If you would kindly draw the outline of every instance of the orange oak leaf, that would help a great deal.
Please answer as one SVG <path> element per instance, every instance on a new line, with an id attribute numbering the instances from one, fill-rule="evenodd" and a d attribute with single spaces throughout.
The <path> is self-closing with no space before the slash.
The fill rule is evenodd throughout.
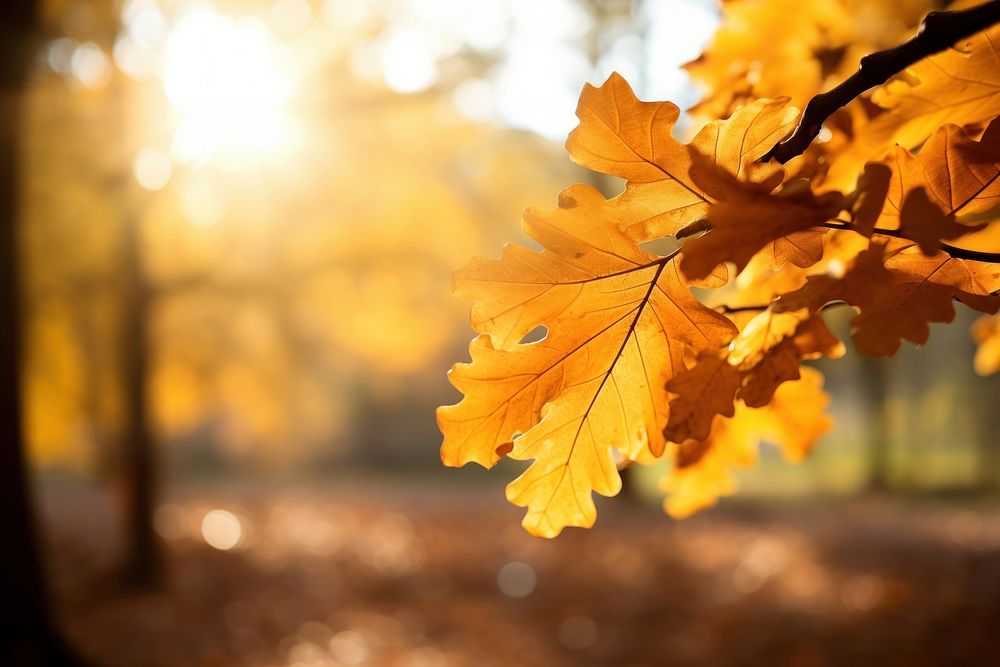
<path id="1" fill-rule="evenodd" d="M 624 79 L 615 72 L 601 87 L 585 85 L 576 111 L 580 122 L 567 139 L 566 148 L 574 161 L 592 170 L 620 177 L 627 181 L 625 191 L 610 201 L 610 205 L 619 211 L 618 227 L 638 242 L 671 235 L 705 215 L 710 204 L 730 191 L 730 180 L 713 178 L 715 171 L 735 177 L 739 183 L 754 183 L 763 191 L 773 190 L 785 176 L 781 165 L 756 161 L 790 129 L 798 112 L 783 100 L 759 100 L 742 107 L 725 120 L 708 123 L 687 146 L 673 138 L 672 133 L 680 112 L 677 106 L 669 102 L 643 102 L 638 99 Z M 705 171 L 697 181 L 693 172 Z"/>
<path id="2" fill-rule="evenodd" d="M 874 92 L 870 100 L 884 110 L 855 134 L 849 146 L 835 156 L 827 179 L 834 184 L 839 183 L 858 170 L 860 165 L 869 160 L 881 160 L 897 144 L 907 149 L 917 148 L 947 122 L 958 126 L 983 125 L 995 118 L 1000 107 L 1000 26 L 995 26 L 957 43 L 951 48 L 921 60 Z"/>
<path id="3" fill-rule="evenodd" d="M 875 356 L 890 356 L 897 351 L 903 338 L 921 346 L 929 337 L 929 322 L 951 322 L 955 315 L 953 301 L 957 300 L 979 312 L 994 313 L 1000 305 L 1000 298 L 991 294 L 1000 288 L 1000 269 L 997 265 L 952 258 L 942 253 L 927 257 L 915 247 L 901 242 L 890 249 L 891 253 L 885 264 L 892 278 L 881 299 L 863 308 L 851 322 L 855 329 L 851 337 L 861 352 Z"/>
<path id="4" fill-rule="evenodd" d="M 907 238 L 915 241 L 924 254 L 931 255 L 940 249 L 942 241 L 956 239 L 983 228 L 985 224 L 973 226 L 956 223 L 954 213 L 947 213 L 929 198 L 925 189 L 921 186 L 907 192 L 899 211 L 899 230 Z"/>
<path id="5" fill-rule="evenodd" d="M 707 439 L 715 415 L 732 417 L 735 399 L 741 399 L 748 407 L 761 407 L 771 402 L 776 390 L 782 383 L 800 378 L 801 361 L 821 356 L 838 357 L 844 353 L 843 344 L 827 327 L 821 318 L 806 310 L 778 313 L 768 310 L 754 317 L 722 353 L 710 351 L 702 352 L 693 367 L 676 376 L 666 385 L 669 392 L 678 395 L 670 402 L 670 418 L 664 435 L 672 442 Z"/>
<path id="6" fill-rule="evenodd" d="M 689 439 L 702 439 L 707 437 L 715 415 L 733 416 L 734 400 L 744 376 L 724 355 L 720 356 L 715 350 L 709 350 L 699 355 L 697 363 L 689 370 L 678 374 L 666 385 L 667 390 L 679 396 L 670 402 L 669 420 L 665 432 L 665 437 L 672 442 L 682 442 Z"/>
<path id="7" fill-rule="evenodd" d="M 769 403 L 778 387 L 785 382 L 800 378 L 801 361 L 824 357 L 837 358 L 843 355 L 845 351 L 843 344 L 829 329 L 820 316 L 803 311 L 798 313 L 763 313 L 749 323 L 731 345 L 730 363 L 735 363 L 743 370 L 744 380 L 738 395 L 749 407 L 760 407 Z M 780 323 L 781 318 L 792 317 L 796 324 L 790 333 L 785 333 L 791 323 Z"/>
<path id="8" fill-rule="evenodd" d="M 719 497 L 733 494 L 738 489 L 732 468 L 749 468 L 755 464 L 759 445 L 763 440 L 778 445 L 787 460 L 798 461 L 808 453 L 822 434 L 829 430 L 832 422 L 823 412 L 829 400 L 822 388 L 822 375 L 815 369 L 803 367 L 801 379 L 781 384 L 769 405 L 759 408 L 751 408 L 739 402 L 732 418 L 716 417 L 708 438 L 702 441 L 687 441 L 678 448 L 674 469 L 661 481 L 661 488 L 667 495 L 664 504 L 665 511 L 674 518 L 684 518 L 698 511 L 715 505 Z"/>
<path id="9" fill-rule="evenodd" d="M 1000 297 L 993 295 L 1000 287 L 1000 267 L 994 264 L 954 258 L 943 253 L 927 256 L 911 241 L 893 240 L 886 245 L 877 244 L 858 255 L 842 277 L 826 275 L 810 277 L 802 288 L 782 297 L 775 305 L 776 310 L 795 310 L 806 307 L 814 311 L 831 302 L 841 301 L 858 308 L 860 313 L 852 319 L 852 337 L 860 352 L 875 356 L 890 356 L 897 351 L 903 338 L 919 345 L 925 343 L 929 335 L 929 323 L 953 321 L 955 314 L 953 301 L 957 300 L 980 312 L 993 313 L 1000 307 Z"/>
<path id="10" fill-rule="evenodd" d="M 508 500 L 527 509 L 524 525 L 530 533 L 552 538 L 567 526 L 591 526 L 597 515 L 591 494 L 615 495 L 621 484 L 611 453 L 614 448 L 626 458 L 636 458 L 645 450 L 660 455 L 666 444 L 661 431 L 668 421 L 666 382 L 681 369 L 690 350 L 719 348 L 737 333 L 727 319 L 697 302 L 672 257 L 661 257 L 645 251 L 621 231 L 593 187 L 575 186 L 561 194 L 558 208 L 524 212 L 524 231 L 544 248 L 540 253 L 517 245 L 508 246 L 500 260 L 474 260 L 456 275 L 456 292 L 474 299 L 474 325 L 481 334 L 471 345 L 472 363 L 454 365 L 449 379 L 465 396 L 459 404 L 438 409 L 438 422 L 445 438 L 440 452 L 445 465 L 461 465 L 473 461 L 489 467 L 503 455 L 533 462 L 507 489 Z M 540 325 L 548 327 L 547 337 L 534 343 L 519 343 L 522 335 Z"/>
<path id="11" fill-rule="evenodd" d="M 867 163 L 865 167 L 855 192 L 855 200 L 852 207 L 853 221 L 853 229 L 863 236 L 870 237 L 887 205 L 887 198 L 893 177 L 893 172 L 888 165 L 879 163 Z"/>
<path id="12" fill-rule="evenodd" d="M 832 272 L 807 277 L 805 284 L 801 287 L 783 295 L 774 303 L 773 308 L 776 312 L 794 312 L 804 308 L 816 313 L 830 303 L 841 302 L 860 307 L 867 307 L 878 302 L 892 280 L 891 273 L 885 268 L 886 245 L 882 243 L 874 243 L 861 251 L 852 259 L 848 268 L 839 275 Z"/>
<path id="13" fill-rule="evenodd" d="M 779 268 L 788 263 L 804 268 L 819 261 L 823 252 L 822 238 L 826 230 L 811 229 L 834 217 L 848 205 L 846 198 L 835 192 L 817 196 L 807 189 L 792 189 L 788 193 L 770 194 L 743 189 L 733 188 L 728 200 L 712 204 L 708 210 L 709 233 L 686 242 L 682 250 L 681 268 L 691 279 L 698 279 L 710 274 L 722 263 L 728 261 L 734 262 L 739 273 L 756 254 L 767 248 L 774 266 Z"/>
<path id="14" fill-rule="evenodd" d="M 856 222 L 856 230 L 869 235 L 875 226 L 881 229 L 899 229 L 904 236 L 918 242 L 923 251 L 929 255 L 939 249 L 941 240 L 952 240 L 982 229 L 984 225 L 958 224 L 954 218 L 987 211 L 1000 203 L 1000 121 L 992 121 L 978 142 L 956 125 L 946 125 L 938 129 L 916 154 L 897 146 L 893 155 L 882 163 L 866 165 L 866 177 L 875 169 L 888 169 L 890 174 L 887 190 L 877 218 L 870 224 L 870 215 Z M 879 196 L 869 192 L 866 202 L 869 206 Z M 876 180 L 869 184 L 881 189 L 882 185 Z"/>
<path id="15" fill-rule="evenodd" d="M 908 147 L 918 146 L 938 128 L 947 123 L 962 125 L 985 123 L 993 119 L 1000 104 L 1000 27 L 995 26 L 964 40 L 951 48 L 918 61 L 902 75 L 894 78 L 872 95 L 872 102 L 889 111 L 877 119 L 863 137 L 870 140 L 888 135 L 898 144 Z"/>

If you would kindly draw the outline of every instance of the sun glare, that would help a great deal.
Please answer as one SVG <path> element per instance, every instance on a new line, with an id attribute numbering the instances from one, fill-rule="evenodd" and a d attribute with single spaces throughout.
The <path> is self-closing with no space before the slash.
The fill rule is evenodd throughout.
<path id="1" fill-rule="evenodd" d="M 232 158 L 240 160 L 248 155 L 272 153 L 287 145 L 292 135 L 287 109 L 294 87 L 291 72 L 268 25 L 258 17 L 232 18 L 203 6 L 187 13 L 178 20 L 167 37 L 164 53 L 163 85 L 169 102 L 181 115 L 172 148 L 173 155 L 180 161 L 197 161 Z"/>

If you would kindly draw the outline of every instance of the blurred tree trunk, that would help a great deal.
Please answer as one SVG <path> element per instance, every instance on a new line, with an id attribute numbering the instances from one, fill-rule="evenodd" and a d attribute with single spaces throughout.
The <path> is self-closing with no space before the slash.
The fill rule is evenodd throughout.
<path id="1" fill-rule="evenodd" d="M 980 380 L 980 390 L 975 392 L 977 407 L 975 415 L 977 435 L 977 474 L 976 485 L 978 490 L 984 492 L 995 492 L 1000 490 L 1000 432 L 1000 412 L 998 402 L 1000 394 L 1000 372 L 989 377 Z"/>
<path id="2" fill-rule="evenodd" d="M 124 585 L 143 588 L 158 585 L 162 574 L 161 546 L 154 529 L 158 477 L 156 443 L 150 420 L 148 389 L 150 358 L 149 326 L 153 293 L 144 269 L 141 227 L 148 194 L 139 187 L 132 174 L 131 157 L 136 153 L 142 135 L 134 87 L 119 73 L 113 84 L 113 103 L 120 116 L 120 136 L 122 154 L 129 158 L 115 181 L 115 196 L 122 198 L 119 235 L 122 285 L 119 340 L 124 421 L 118 473 L 124 512 L 124 550 L 122 572 Z"/>
<path id="3" fill-rule="evenodd" d="M 133 202 L 131 183 L 125 186 L 128 210 L 122 222 L 123 298 L 120 339 L 122 358 L 125 423 L 120 479 L 124 492 L 125 528 L 125 550 L 123 572 L 126 584 L 145 588 L 158 583 L 162 570 L 160 546 L 153 526 L 156 498 L 157 473 L 155 443 L 150 422 L 147 388 L 149 368 L 149 325 L 151 292 L 142 267 L 140 215 L 134 214 L 138 208 Z"/>
<path id="4" fill-rule="evenodd" d="M 888 375 L 889 361 L 885 359 L 862 356 L 859 359 L 860 376 L 866 414 L 865 427 L 868 460 L 867 489 L 872 492 L 884 492 L 890 489 L 890 435 L 886 405 L 889 394 L 889 380 Z"/>
<path id="5" fill-rule="evenodd" d="M 34 513 L 22 426 L 21 363 L 22 310 L 17 221 L 20 190 L 18 180 L 20 118 L 28 71 L 32 62 L 35 21 L 35 6 L 33 0 L 5 0 L 0 6 L 0 314 L 0 473 L 0 523 L 3 542 L 0 578 L 3 594 L 0 606 L 0 619 L 6 639 L 0 646 L 0 663 L 21 666 L 79 664 L 56 631 L 49 605 Z"/>

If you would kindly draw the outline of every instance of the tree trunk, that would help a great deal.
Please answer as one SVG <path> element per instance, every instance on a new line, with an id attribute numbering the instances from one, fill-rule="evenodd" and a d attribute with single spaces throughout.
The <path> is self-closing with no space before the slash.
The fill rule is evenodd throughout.
<path id="1" fill-rule="evenodd" d="M 979 380 L 979 389 L 976 393 L 977 411 L 975 415 L 977 436 L 976 486 L 979 491 L 987 493 L 994 493 L 1000 490 L 1000 437 L 1000 412 L 998 412 L 997 398 L 1000 394 L 1000 373 Z"/>
<path id="2" fill-rule="evenodd" d="M 21 364 L 22 309 L 17 222 L 20 190 L 18 180 L 20 114 L 28 69 L 31 63 L 35 5 L 31 0 L 7 0 L 0 4 L 0 528 L 3 543 L 0 564 L 0 619 L 6 639 L 0 646 L 0 664 L 29 667 L 39 665 L 79 664 L 56 631 L 49 605 L 33 508 L 22 427 Z"/>
<path id="3" fill-rule="evenodd" d="M 890 436 L 886 403 L 889 393 L 888 360 L 861 356 L 859 360 L 861 380 L 859 385 L 864 388 L 866 411 L 865 431 L 867 435 L 868 469 L 867 487 L 870 492 L 884 492 L 890 489 L 890 461 L 889 457 L 891 440 Z"/>
<path id="4" fill-rule="evenodd" d="M 122 240 L 124 286 L 121 334 L 125 425 L 120 474 L 124 492 L 125 534 L 125 550 L 123 567 L 124 583 L 131 586 L 148 587 L 158 583 L 162 572 L 161 549 L 152 523 L 155 509 L 157 473 L 155 443 L 149 416 L 147 386 L 149 363 L 149 323 L 151 290 L 146 280 L 142 265 L 140 216 L 135 214 L 134 198 L 129 196 L 134 189 L 125 184 L 126 199 L 129 210 L 123 221 Z"/>

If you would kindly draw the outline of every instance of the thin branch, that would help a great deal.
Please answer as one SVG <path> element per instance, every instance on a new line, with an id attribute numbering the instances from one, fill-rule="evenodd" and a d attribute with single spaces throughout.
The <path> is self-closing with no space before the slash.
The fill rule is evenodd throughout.
<path id="1" fill-rule="evenodd" d="M 730 306 L 724 304 L 713 307 L 718 312 L 724 314 L 733 314 L 745 312 L 762 312 L 768 309 L 771 304 L 746 306 Z"/>
<path id="2" fill-rule="evenodd" d="M 715 306 L 713 309 L 722 314 L 732 314 L 746 312 L 763 312 L 767 310 L 777 302 L 777 301 L 766 304 L 761 304 L 749 306 L 733 306 L 723 305 Z M 821 312 L 835 307 L 847 305 L 844 301 L 833 301 L 822 306 L 817 312 Z"/>
<path id="3" fill-rule="evenodd" d="M 760 161 L 774 159 L 783 164 L 804 152 L 821 130 L 823 124 L 831 115 L 866 91 L 881 84 L 921 59 L 947 49 L 962 39 L 984 30 L 1000 21 L 1000 0 L 992 0 L 976 7 L 958 11 L 939 11 L 929 13 L 924 19 L 917 34 L 901 45 L 865 56 L 861 60 L 858 71 L 830 91 L 818 94 L 809 101 L 797 127 L 791 135 L 774 146 Z"/>
<path id="4" fill-rule="evenodd" d="M 1000 263 L 1000 253 L 994 253 L 974 250 L 955 246 L 942 242 L 939 249 L 954 258 L 970 260 L 988 263 Z M 908 240 L 911 240 L 899 230 L 895 229 L 874 228 L 871 233 L 875 234 Z M 834 221 L 829 221 L 816 226 L 839 230 L 858 232 L 855 228 L 847 224 L 840 224 Z"/>

